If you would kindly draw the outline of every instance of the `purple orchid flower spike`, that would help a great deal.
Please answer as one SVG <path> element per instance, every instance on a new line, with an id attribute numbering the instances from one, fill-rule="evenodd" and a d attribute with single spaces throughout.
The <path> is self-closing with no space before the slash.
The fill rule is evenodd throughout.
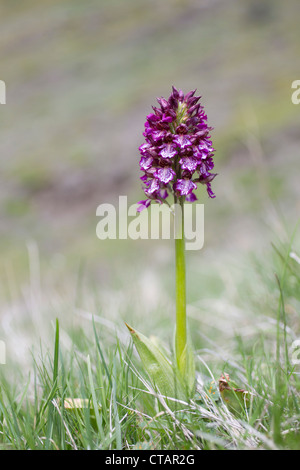
<path id="1" fill-rule="evenodd" d="M 174 348 L 174 364 L 171 364 L 162 351 L 150 340 L 127 325 L 142 361 L 156 389 L 163 395 L 167 397 L 184 398 L 193 396 L 195 392 L 195 375 L 194 353 L 187 330 L 186 299 L 185 235 L 184 212 L 185 202 L 192 203 L 197 200 L 195 193 L 198 184 L 205 185 L 209 198 L 215 198 L 211 185 L 217 173 L 212 173 L 214 166 L 213 158 L 214 152 L 210 135 L 211 128 L 207 124 L 207 117 L 202 106 L 199 101 L 201 97 L 195 96 L 196 89 L 191 91 L 185 95 L 182 90 L 177 90 L 173 85 L 171 95 L 167 100 L 162 97 L 157 99 L 159 107 L 152 107 L 153 112 L 147 116 L 144 133 L 145 141 L 139 148 L 141 156 L 140 163 L 140 168 L 143 173 L 141 179 L 146 199 L 139 201 L 137 209 L 138 213 L 148 208 L 152 202 L 161 204 L 167 203 L 172 211 L 174 224 L 176 287 L 175 291 L 176 301 L 176 322 Z M 174 199 L 174 205 L 170 205 L 166 198 L 171 195 Z M 170 402 L 168 406 L 172 407 L 174 403 Z"/>
<path id="2" fill-rule="evenodd" d="M 197 183 L 205 184 L 209 197 L 214 198 L 215 196 L 211 188 L 211 183 L 216 174 L 210 172 L 214 166 L 213 158 L 214 152 L 210 135 L 211 128 L 207 124 L 207 117 L 202 106 L 199 102 L 200 97 L 195 96 L 196 90 L 192 90 L 185 95 L 182 90 L 177 90 L 173 85 L 171 94 L 168 100 L 162 97 L 157 99 L 159 107 L 153 107 L 153 112 L 147 116 L 144 133 L 145 141 L 139 148 L 141 156 L 140 168 L 144 173 L 142 180 L 144 184 L 144 191 L 147 197 L 138 207 L 138 212 L 148 207 L 152 201 L 162 203 L 171 193 L 175 196 L 184 198 L 185 202 L 194 202 L 197 198 L 194 192 L 197 188 Z"/>

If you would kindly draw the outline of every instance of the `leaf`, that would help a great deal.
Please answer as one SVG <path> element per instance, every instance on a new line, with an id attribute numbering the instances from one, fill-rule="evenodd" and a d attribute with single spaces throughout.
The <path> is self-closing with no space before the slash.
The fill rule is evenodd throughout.
<path id="1" fill-rule="evenodd" d="M 195 367 L 194 354 L 193 350 L 188 342 L 184 351 L 180 358 L 179 363 L 179 370 L 181 371 L 182 379 L 186 387 L 187 394 L 190 396 L 194 394 L 195 390 Z"/>
<path id="2" fill-rule="evenodd" d="M 173 367 L 162 352 L 160 348 L 151 340 L 125 323 L 131 334 L 135 346 L 143 364 L 144 368 L 148 375 L 153 385 L 158 391 L 161 394 L 166 397 L 182 399 L 186 399 L 183 387 Z"/>
<path id="3" fill-rule="evenodd" d="M 96 393 L 93 380 L 91 366 L 90 357 L 88 354 L 87 359 L 88 375 L 90 388 L 91 392 L 92 403 L 95 414 L 95 417 L 99 433 L 102 440 L 103 441 L 105 437 L 104 434 L 102 422 L 102 417 L 99 412 L 99 406 L 97 400 Z"/>
<path id="4" fill-rule="evenodd" d="M 204 385 L 204 391 L 207 397 L 209 397 L 211 400 L 216 401 L 220 400 L 220 394 L 218 384 L 215 380 L 213 380 L 210 379 L 206 381 Z"/>
<path id="5" fill-rule="evenodd" d="M 192 346 L 191 338 L 189 332 L 187 332 L 187 339 L 186 346 L 179 358 L 177 357 L 175 358 L 175 362 L 177 366 L 177 372 L 179 377 L 181 381 L 184 385 L 185 392 L 188 397 L 192 397 L 195 395 L 196 387 L 196 376 L 195 367 L 194 350 Z M 174 351 L 176 351 L 176 331 L 174 331 L 174 335 L 173 342 Z"/>
<path id="6" fill-rule="evenodd" d="M 249 404 L 249 392 L 243 389 L 237 388 L 232 385 L 236 385 L 230 380 L 229 375 L 225 373 L 219 380 L 219 390 L 222 398 L 228 409 L 234 413 L 239 413 L 247 408 Z"/>

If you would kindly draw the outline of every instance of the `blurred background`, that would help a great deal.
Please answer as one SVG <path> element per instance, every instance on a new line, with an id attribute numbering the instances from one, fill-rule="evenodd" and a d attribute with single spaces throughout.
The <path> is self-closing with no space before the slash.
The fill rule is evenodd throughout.
<path id="1" fill-rule="evenodd" d="M 0 79 L 5 81 L 7 89 L 6 105 L 0 105 L 0 309 L 1 315 L 0 336 L 6 343 L 10 360 L 22 361 L 26 351 L 56 315 L 79 325 L 92 313 L 117 322 L 130 315 L 136 326 L 156 331 L 161 322 L 168 326 L 174 314 L 174 275 L 173 244 L 169 241 L 99 240 L 96 236 L 96 207 L 103 203 L 117 204 L 119 195 L 127 195 L 129 206 L 143 198 L 140 181 L 138 146 L 144 141 L 142 135 L 145 118 L 158 96 L 169 97 L 172 85 L 187 91 L 196 88 L 206 109 L 215 149 L 215 169 L 218 174 L 212 185 L 217 199 L 209 200 L 204 189 L 198 191 L 199 201 L 205 204 L 205 245 L 201 251 L 187 253 L 189 313 L 196 322 L 202 321 L 201 331 L 226 340 L 224 329 L 249 327 L 246 310 L 254 311 L 240 299 L 251 291 L 259 298 L 261 283 L 248 280 L 252 269 L 249 257 L 270 267 L 268 255 L 272 250 L 271 243 L 287 241 L 299 215 L 299 142 L 300 107 L 291 103 L 292 81 L 300 79 L 299 60 L 300 33 L 299 26 L 300 3 L 296 0 L 281 2 L 277 0 L 109 0 L 23 0 L 0 0 Z"/>

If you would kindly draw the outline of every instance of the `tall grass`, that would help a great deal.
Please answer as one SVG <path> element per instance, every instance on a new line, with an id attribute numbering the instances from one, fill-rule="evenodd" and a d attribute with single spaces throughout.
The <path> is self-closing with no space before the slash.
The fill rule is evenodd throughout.
<path id="1" fill-rule="evenodd" d="M 80 313 L 86 325 L 68 332 L 58 320 L 53 324 L 52 337 L 54 346 L 45 348 L 41 343 L 39 354 L 35 349 L 27 375 L 18 367 L 8 370 L 6 365 L 1 367 L 0 402 L 0 441 L 2 449 L 191 449 L 237 449 L 260 448 L 264 449 L 299 448 L 300 392 L 299 365 L 294 360 L 297 351 L 293 349 L 293 343 L 299 334 L 299 305 L 300 265 L 291 241 L 289 245 L 277 246 L 274 251 L 274 262 L 269 273 L 260 262 L 255 271 L 265 282 L 263 291 L 258 276 L 249 288 L 247 281 L 248 306 L 252 313 L 244 327 L 228 336 L 228 331 L 224 331 L 223 342 L 219 334 L 208 337 L 205 325 L 207 318 L 203 315 L 193 319 L 193 306 L 190 310 L 190 322 L 204 325 L 193 338 L 196 347 L 197 393 L 190 402 L 175 400 L 175 406 L 169 407 L 164 397 L 157 394 L 148 378 L 143 371 L 137 355 L 120 322 L 110 321 L 97 313 Z M 228 372 L 233 379 L 250 394 L 249 404 L 232 413 L 218 393 L 218 380 L 222 372 Z M 265 304 L 262 296 L 255 297 L 256 286 L 258 292 L 264 292 Z"/>

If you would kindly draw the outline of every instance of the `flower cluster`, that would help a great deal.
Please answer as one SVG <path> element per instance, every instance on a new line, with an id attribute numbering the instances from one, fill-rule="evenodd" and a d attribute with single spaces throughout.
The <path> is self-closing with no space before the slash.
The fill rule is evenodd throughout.
<path id="1" fill-rule="evenodd" d="M 141 156 L 140 167 L 144 174 L 141 178 L 144 184 L 144 189 L 147 199 L 139 202 L 138 212 L 149 206 L 152 200 L 161 203 L 165 201 L 169 194 L 173 194 L 177 197 L 184 197 L 185 201 L 194 202 L 197 198 L 193 191 L 197 188 L 197 183 L 206 184 L 208 194 L 211 198 L 215 197 L 211 187 L 211 182 L 217 174 L 210 173 L 214 166 L 213 155 L 214 151 L 209 133 L 211 129 L 207 124 L 207 117 L 199 101 L 200 97 L 194 96 L 196 89 L 184 95 L 182 91 L 172 87 L 172 92 L 168 100 L 158 97 L 159 108 L 153 107 L 153 113 L 149 114 L 146 119 L 144 135 L 146 142 L 139 147 Z"/>

